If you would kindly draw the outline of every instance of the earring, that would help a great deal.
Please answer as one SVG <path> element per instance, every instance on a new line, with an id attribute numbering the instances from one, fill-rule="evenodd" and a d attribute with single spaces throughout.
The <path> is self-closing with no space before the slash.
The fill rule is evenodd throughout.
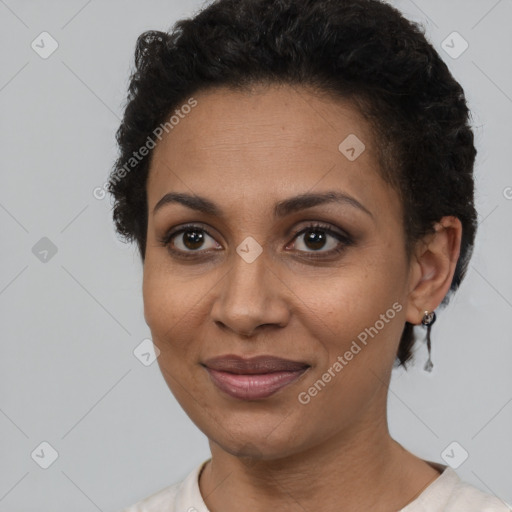
<path id="1" fill-rule="evenodd" d="M 425 311 L 422 319 L 421 324 L 427 327 L 427 336 L 426 336 L 428 352 L 429 356 L 424 368 L 425 371 L 430 372 L 432 371 L 433 365 L 431 358 L 431 341 L 430 334 L 431 328 L 436 319 L 435 311 L 429 312 Z"/>

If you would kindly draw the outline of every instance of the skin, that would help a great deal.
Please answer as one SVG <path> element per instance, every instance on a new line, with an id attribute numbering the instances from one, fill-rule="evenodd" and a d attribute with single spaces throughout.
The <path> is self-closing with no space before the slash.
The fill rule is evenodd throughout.
<path id="1" fill-rule="evenodd" d="M 387 388 L 405 320 L 419 325 L 425 311 L 435 310 L 448 292 L 459 254 L 462 226 L 456 217 L 443 217 L 434 234 L 419 242 L 409 263 L 406 257 L 401 205 L 397 193 L 378 176 L 374 141 L 368 124 L 350 103 L 319 96 L 307 89 L 287 86 L 256 87 L 243 93 L 221 88 L 196 93 L 197 106 L 160 141 L 153 153 L 147 185 L 148 211 L 148 234 L 143 275 L 144 316 L 160 353 L 158 363 L 169 388 L 190 418 L 209 439 L 212 457 L 198 480 L 201 493 L 210 512 L 336 510 L 360 510 L 390 511 L 402 508 L 440 475 L 438 471 L 391 439 L 387 422 Z M 266 354 L 308 363 L 312 367 L 297 380 L 266 399 L 242 401 L 223 394 L 211 381 L 201 362 L 226 353 L 250 356 Z M 307 391 L 367 327 L 373 326 L 397 302 L 403 307 L 306 406 L 297 401 L 300 392 Z M 330 190 L 348 193 L 370 211 L 371 215 L 346 203 L 322 204 L 275 219 L 272 214 L 276 202 L 299 194 Z M 165 205 L 153 215 L 155 204 L 168 192 L 193 193 L 207 198 L 224 211 L 223 217 L 202 213 L 176 203 Z M 321 255 L 342 243 L 328 233 L 323 246 L 308 242 L 307 233 L 295 236 L 314 220 L 354 239 L 341 253 L 309 261 L 307 255 Z M 191 260 L 179 259 L 158 241 L 167 231 L 190 222 L 209 230 L 201 246 L 181 232 L 169 244 L 178 251 L 204 255 Z M 337 148 L 349 134 L 355 134 L 367 147 L 357 159 L 351 162 Z M 264 250 L 252 263 L 247 263 L 235 250 L 250 235 Z"/>

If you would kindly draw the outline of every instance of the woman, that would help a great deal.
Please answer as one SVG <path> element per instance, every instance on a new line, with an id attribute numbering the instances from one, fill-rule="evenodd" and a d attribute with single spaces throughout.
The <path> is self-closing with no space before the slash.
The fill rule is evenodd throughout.
<path id="1" fill-rule="evenodd" d="M 460 286 L 470 258 L 476 230 L 472 172 L 476 152 L 463 90 L 419 29 L 388 4 L 374 0 L 218 0 L 190 19 L 179 21 L 170 34 L 150 30 L 139 37 L 127 108 L 117 136 L 121 152 L 110 178 L 116 228 L 126 239 L 136 241 L 143 261 L 144 315 L 159 353 L 158 362 L 168 386 L 187 414 L 208 438 L 212 455 L 183 480 L 138 502 L 125 511 L 169 511 L 232 512 L 340 510 L 477 512 L 509 510 L 504 502 L 462 482 L 451 467 L 418 458 L 390 437 L 387 424 L 387 391 L 394 363 L 405 366 L 411 359 L 415 324 L 428 327 L 428 343 L 436 309 Z"/>

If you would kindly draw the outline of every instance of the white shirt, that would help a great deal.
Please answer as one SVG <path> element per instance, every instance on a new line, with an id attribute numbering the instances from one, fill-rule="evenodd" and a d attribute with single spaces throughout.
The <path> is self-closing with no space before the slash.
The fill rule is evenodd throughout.
<path id="1" fill-rule="evenodd" d="M 473 486 L 462 481 L 454 470 L 448 466 L 430 462 L 434 466 L 442 472 L 417 498 L 398 512 L 511 512 L 512 507 L 496 497 L 485 493 Z M 123 510 L 122 512 L 210 512 L 203 501 L 199 487 L 199 476 L 208 459 L 198 466 L 181 482 L 171 485 Z"/>

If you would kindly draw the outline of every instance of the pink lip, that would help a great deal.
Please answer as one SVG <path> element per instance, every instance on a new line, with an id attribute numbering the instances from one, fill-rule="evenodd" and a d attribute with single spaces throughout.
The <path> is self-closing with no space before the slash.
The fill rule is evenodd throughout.
<path id="1" fill-rule="evenodd" d="M 306 363 L 293 361 L 270 356 L 259 356 L 247 359 L 234 355 L 228 355 L 207 360 L 204 364 L 214 384 L 222 391 L 235 398 L 247 400 L 254 400 L 268 397 L 298 379 L 310 366 Z"/>

